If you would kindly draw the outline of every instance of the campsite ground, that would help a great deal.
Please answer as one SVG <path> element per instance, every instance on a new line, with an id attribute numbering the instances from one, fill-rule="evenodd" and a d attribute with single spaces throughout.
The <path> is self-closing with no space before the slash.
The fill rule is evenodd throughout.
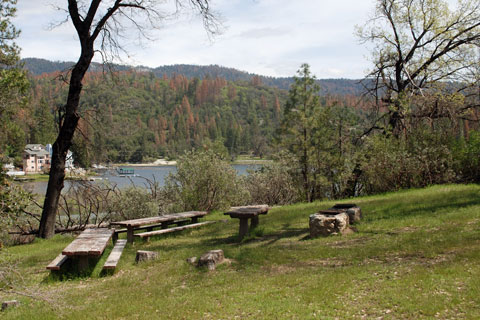
<path id="1" fill-rule="evenodd" d="M 19 299 L 22 305 L 2 312 L 2 319 L 48 319 L 61 318 L 74 319 L 97 318 L 238 319 L 383 318 L 417 319 L 422 318 L 480 318 L 480 185 L 444 185 L 347 200 L 361 206 L 364 218 L 353 234 L 312 239 L 308 235 L 308 215 L 318 210 L 330 207 L 334 202 L 319 202 L 273 208 L 268 215 L 260 217 L 260 226 L 241 242 L 237 243 L 238 221 L 224 216 L 219 212 L 210 214 L 207 219 L 221 221 L 205 227 L 172 235 L 151 238 L 149 243 L 138 242 L 126 248 L 114 275 L 103 275 L 100 271 L 111 246 L 88 278 L 71 275 L 51 276 L 44 267 L 72 240 L 72 236 L 58 235 L 49 240 L 36 240 L 31 244 L 2 249 L 0 261 L 1 281 L 10 281 L 12 286 L 0 292 L 0 301 Z M 187 264 L 186 259 L 213 249 L 222 249 L 233 263 L 220 265 L 213 273 Z M 135 265 L 135 252 L 140 249 L 158 251 L 158 260 Z"/>

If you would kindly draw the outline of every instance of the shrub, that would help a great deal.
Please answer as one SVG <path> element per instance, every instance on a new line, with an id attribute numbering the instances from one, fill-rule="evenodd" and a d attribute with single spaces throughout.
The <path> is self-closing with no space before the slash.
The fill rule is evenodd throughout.
<path id="1" fill-rule="evenodd" d="M 111 218 L 113 221 L 118 220 L 124 220 L 135 219 L 145 217 L 155 216 L 159 214 L 159 207 L 156 199 L 147 189 L 143 188 L 130 187 L 121 191 L 120 193 L 116 194 L 116 198 L 111 208 L 112 214 Z"/>
<path id="2" fill-rule="evenodd" d="M 250 200 L 252 204 L 282 205 L 292 203 L 298 200 L 300 195 L 299 190 L 292 175 L 292 162 L 284 157 L 283 157 L 273 162 L 263 165 L 262 167 L 254 171 L 249 171 L 249 175 L 245 176 L 244 179 L 245 186 L 250 195 Z"/>
<path id="3" fill-rule="evenodd" d="M 4 245 L 12 244 L 12 239 L 7 232 L 12 231 L 14 228 L 24 230 L 31 228 L 33 223 L 31 218 L 26 214 L 25 210 L 31 201 L 33 196 L 30 193 L 25 191 L 20 187 L 12 185 L 5 175 L 1 170 L 2 165 L 0 162 L 0 243 L 0 248 Z"/>
<path id="4" fill-rule="evenodd" d="M 389 138 L 384 136 L 377 136 L 373 137 L 367 142 L 365 156 L 365 161 L 362 166 L 363 176 L 363 185 L 365 193 L 374 193 L 398 190 L 403 188 L 422 187 L 434 184 L 439 184 L 453 181 L 454 175 L 452 168 L 453 164 L 451 153 L 446 145 L 432 136 L 424 133 L 423 134 L 411 137 L 407 141 L 404 139 Z"/>
<path id="5" fill-rule="evenodd" d="M 480 131 L 471 132 L 469 137 L 466 141 L 462 140 L 458 143 L 456 147 L 454 152 L 456 163 L 456 172 L 459 172 L 461 181 L 466 182 L 480 182 Z"/>
<path id="6" fill-rule="evenodd" d="M 170 210 L 178 211 L 201 210 L 208 211 L 226 209 L 230 206 L 236 204 L 242 204 L 248 202 L 248 193 L 240 184 L 235 170 L 227 161 L 223 160 L 214 152 L 210 150 L 204 151 L 195 151 L 187 152 L 177 161 L 177 172 L 169 175 L 166 180 L 163 200 L 168 199 L 174 205 L 170 206 Z"/>

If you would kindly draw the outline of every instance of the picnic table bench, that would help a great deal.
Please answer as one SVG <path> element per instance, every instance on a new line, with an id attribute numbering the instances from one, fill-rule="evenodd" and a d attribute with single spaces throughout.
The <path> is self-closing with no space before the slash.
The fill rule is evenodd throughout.
<path id="1" fill-rule="evenodd" d="M 206 222 L 198 223 L 198 219 L 208 214 L 204 211 L 190 211 L 188 212 L 176 213 L 153 217 L 128 220 L 115 222 L 111 222 L 110 225 L 122 227 L 126 229 L 115 230 L 115 235 L 113 236 L 117 238 L 117 234 L 123 232 L 127 232 L 127 243 L 133 243 L 135 236 L 147 239 L 151 236 L 192 228 L 207 224 L 212 222 Z M 166 228 L 173 223 L 181 226 L 174 228 Z M 147 232 L 134 234 L 135 231 L 147 229 Z M 153 230 L 153 229 L 161 226 L 162 230 Z M 192 224 L 185 225 L 190 222 Z"/>
<path id="2" fill-rule="evenodd" d="M 54 259 L 46 268 L 50 270 L 60 270 L 61 265 L 68 259 L 76 262 L 79 271 L 84 271 L 88 269 L 89 258 L 97 258 L 102 255 L 115 230 L 104 228 L 97 228 L 95 229 L 86 229 L 63 250 L 61 254 Z"/>
<path id="3" fill-rule="evenodd" d="M 270 209 L 268 205 L 254 205 L 250 206 L 231 207 L 229 211 L 224 213 L 224 215 L 228 215 L 232 218 L 239 218 L 239 233 L 240 241 L 248 232 L 249 227 L 248 224 L 248 220 L 251 219 L 250 228 L 256 227 L 259 223 L 259 214 L 267 214 Z"/>

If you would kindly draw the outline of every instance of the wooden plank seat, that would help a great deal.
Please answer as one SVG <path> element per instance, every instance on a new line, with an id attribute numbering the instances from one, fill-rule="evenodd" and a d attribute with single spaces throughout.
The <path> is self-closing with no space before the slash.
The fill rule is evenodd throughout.
<path id="1" fill-rule="evenodd" d="M 116 241 L 115 245 L 105 263 L 103 267 L 103 269 L 115 269 L 122 254 L 124 248 L 127 242 L 127 239 L 123 239 L 121 240 Z"/>
<path id="2" fill-rule="evenodd" d="M 45 268 L 48 270 L 56 271 L 60 270 L 60 269 L 63 264 L 68 258 L 68 256 L 64 255 L 61 253 Z"/>
<path id="3" fill-rule="evenodd" d="M 160 216 L 144 218 L 113 222 L 110 223 L 111 226 L 117 226 L 127 229 L 127 243 L 133 243 L 134 239 L 134 232 L 145 227 L 150 232 L 148 229 L 155 225 L 159 225 L 164 228 L 169 224 L 181 224 L 185 223 L 190 222 L 194 224 L 198 222 L 198 219 L 204 217 L 208 213 L 204 211 L 190 211 L 180 213 L 168 214 Z"/>
<path id="4" fill-rule="evenodd" d="M 189 222 L 189 220 L 179 220 L 177 221 L 173 221 L 161 222 L 163 223 L 149 225 L 138 227 L 135 228 L 136 232 L 138 230 L 147 230 L 151 228 L 166 227 L 169 225 L 174 224 L 181 225 L 179 224 L 184 224 Z M 128 229 L 127 228 L 124 228 L 120 229 L 115 229 L 114 231 L 116 234 L 121 233 L 126 233 Z"/>
<path id="5" fill-rule="evenodd" d="M 136 227 L 135 230 L 136 231 L 142 230 L 153 231 L 153 229 L 160 227 L 162 228 L 166 228 L 170 225 L 175 224 L 178 226 L 186 224 L 191 220 L 186 219 L 185 220 L 169 221 L 164 222 L 157 224 L 148 225 L 144 226 Z M 127 228 L 124 228 L 120 229 L 115 229 L 114 231 L 113 238 L 112 236 L 113 243 L 117 243 L 116 242 L 118 238 L 118 234 L 122 233 L 126 233 L 128 230 Z"/>
<path id="6" fill-rule="evenodd" d="M 134 234 L 135 237 L 144 238 L 142 239 L 148 240 L 149 237 L 173 232 L 178 231 L 194 228 L 213 223 L 215 223 L 215 221 L 207 221 L 203 222 L 176 227 L 146 232 Z"/>

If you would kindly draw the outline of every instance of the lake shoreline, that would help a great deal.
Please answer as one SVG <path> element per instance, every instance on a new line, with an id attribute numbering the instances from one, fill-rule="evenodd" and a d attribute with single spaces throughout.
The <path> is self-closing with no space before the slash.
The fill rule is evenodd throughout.
<path id="1" fill-rule="evenodd" d="M 148 163 L 126 163 L 110 164 L 109 167 L 154 167 L 173 166 L 177 166 L 177 161 L 173 160 L 158 159 L 156 161 Z M 242 159 L 231 162 L 232 165 L 261 165 L 270 163 L 274 160 L 260 159 Z"/>

